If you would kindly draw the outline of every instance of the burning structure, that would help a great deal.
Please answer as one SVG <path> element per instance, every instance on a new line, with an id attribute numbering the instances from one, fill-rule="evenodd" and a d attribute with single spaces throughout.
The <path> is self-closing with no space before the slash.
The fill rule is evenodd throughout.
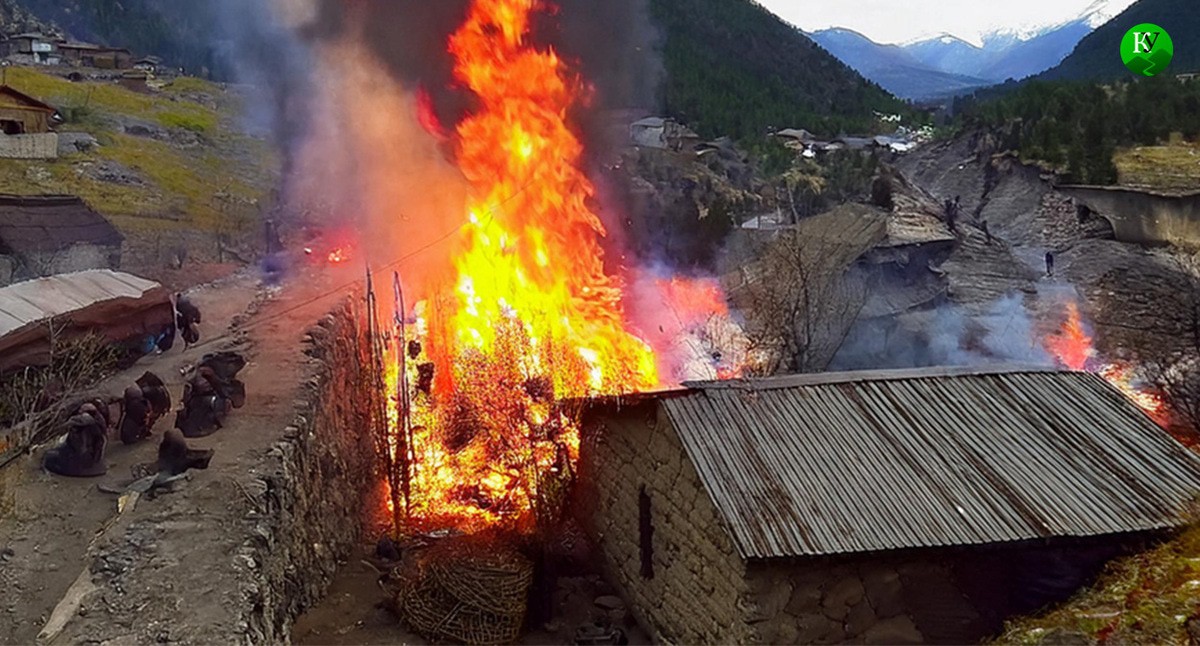
<path id="1" fill-rule="evenodd" d="M 393 397 L 386 448 L 392 509 L 398 526 L 452 526 L 472 530 L 499 525 L 524 531 L 555 514 L 578 452 L 577 430 L 556 404 L 561 399 L 644 391 L 672 381 L 677 335 L 663 335 L 660 349 L 635 326 L 626 302 L 626 270 L 607 259 L 600 242 L 607 233 L 594 205 L 595 188 L 583 171 L 583 145 L 567 120 L 589 90 L 554 51 L 531 43 L 534 16 L 542 3 L 525 0 L 476 0 L 448 44 L 455 80 L 473 96 L 477 108 L 456 125 L 453 160 L 468 186 L 460 227 L 450 238 L 447 265 L 417 278 L 413 310 L 404 308 L 400 275 L 395 276 L 396 333 L 387 352 L 384 387 Z M 715 286 L 674 279 L 656 282 L 683 312 L 675 311 L 677 330 L 691 317 L 692 296 Z M 420 94 L 415 115 L 431 137 L 442 140 L 445 131 Z M 701 300 L 724 308 L 720 297 Z"/>
<path id="2" fill-rule="evenodd" d="M 794 376 L 769 380 L 700 383 L 663 394 L 602 400 L 584 413 L 578 500 L 582 519 L 603 552 L 604 564 L 643 622 L 668 643 L 968 643 L 995 631 L 1007 616 L 1068 596 L 1132 539 L 1189 522 L 1194 493 L 1200 485 L 1200 459 L 1170 437 L 1107 382 L 1092 374 L 1027 371 L 979 373 L 965 368 Z"/>

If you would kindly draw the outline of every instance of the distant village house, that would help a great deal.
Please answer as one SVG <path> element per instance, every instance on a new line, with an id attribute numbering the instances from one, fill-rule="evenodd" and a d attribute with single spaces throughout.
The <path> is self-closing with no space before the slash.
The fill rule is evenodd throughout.
<path id="1" fill-rule="evenodd" d="M 4 56 L 23 63 L 32 64 L 57 65 L 60 61 L 57 40 L 40 33 L 24 33 L 11 36 L 4 40 L 1 46 Z"/>
<path id="2" fill-rule="evenodd" d="M 163 65 L 162 59 L 156 56 L 146 56 L 133 61 L 133 69 L 142 71 L 152 75 L 157 73 Z"/>
<path id="3" fill-rule="evenodd" d="M 58 49 L 64 62 L 71 64 L 102 69 L 111 69 L 118 70 L 131 68 L 133 64 L 133 56 L 129 49 L 78 42 L 67 42 L 58 45 Z"/>
<path id="4" fill-rule="evenodd" d="M 120 266 L 123 237 L 104 217 L 91 208 L 80 197 L 55 195 L 47 196 L 28 196 L 0 195 L 0 286 L 23 280 L 91 269 L 116 269 Z"/>
<path id="5" fill-rule="evenodd" d="M 700 136 L 685 126 L 671 119 L 660 117 L 648 117 L 635 122 L 630 127 L 630 137 L 633 144 L 639 146 L 648 148 L 667 149 L 678 151 L 692 151 L 701 141 Z"/>

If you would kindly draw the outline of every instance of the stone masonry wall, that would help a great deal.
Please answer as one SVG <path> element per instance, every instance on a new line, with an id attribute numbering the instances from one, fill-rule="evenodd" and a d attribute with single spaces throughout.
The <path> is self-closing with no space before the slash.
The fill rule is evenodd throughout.
<path id="1" fill-rule="evenodd" d="M 610 581 L 621 590 L 634 614 L 659 643 L 743 643 L 756 640 L 740 617 L 748 600 L 743 565 L 695 471 L 667 420 L 658 415 L 653 404 L 627 408 L 620 418 L 606 417 L 603 428 L 586 428 L 579 469 L 579 515 L 602 554 Z M 641 576 L 639 538 L 639 491 L 643 485 L 650 497 L 653 532 L 653 579 L 646 579 Z"/>
<path id="2" fill-rule="evenodd" d="M 297 417 L 257 470 L 262 474 L 258 487 L 248 492 L 255 508 L 246 519 L 248 536 L 236 558 L 247 575 L 242 589 L 244 633 L 252 644 L 288 642 L 293 619 L 323 596 L 334 575 L 339 560 L 349 556 L 358 544 L 376 471 L 369 410 L 383 394 L 370 387 L 370 353 L 362 305 L 355 299 L 321 320 L 306 336 L 306 353 L 311 359 L 310 372 L 297 405 Z"/>
<path id="3" fill-rule="evenodd" d="M 0 158 L 15 159 L 56 159 L 58 152 L 58 133 L 39 133 L 37 134 L 0 135 Z"/>
<path id="4" fill-rule="evenodd" d="M 839 558 L 815 558 L 750 564 L 746 578 L 753 592 L 755 614 L 749 618 L 765 643 L 957 644 L 976 643 L 999 632 L 1005 620 L 1063 600 L 1091 581 L 1109 559 L 1122 551 L 1124 538 L 1097 538 L 1050 545 L 1040 542 L 952 549 L 927 549 Z"/>
<path id="5" fill-rule="evenodd" d="M 946 640 L 947 624 L 957 628 L 953 633 L 971 632 L 979 618 L 954 584 L 951 569 L 935 561 L 892 562 L 872 559 L 866 561 L 834 563 L 818 560 L 809 560 L 791 565 L 773 563 L 751 566 L 748 580 L 755 592 L 757 625 L 760 636 L 767 643 L 812 643 L 913 644 Z M 928 636 L 921 631 L 923 617 L 931 608 L 941 615 L 925 628 L 936 635 Z"/>

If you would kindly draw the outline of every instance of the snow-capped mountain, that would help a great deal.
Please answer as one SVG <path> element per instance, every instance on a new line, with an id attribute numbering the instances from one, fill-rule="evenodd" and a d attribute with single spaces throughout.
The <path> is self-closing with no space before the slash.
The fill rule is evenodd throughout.
<path id="1" fill-rule="evenodd" d="M 812 39 L 852 68 L 898 96 L 910 99 L 925 99 L 961 93 L 979 87 L 1032 76 L 1054 67 L 1070 54 L 1084 37 L 1126 9 L 1134 0 L 1095 0 L 1079 14 L 1056 23 L 1030 26 L 1009 26 L 983 34 L 981 46 L 948 32 L 897 45 L 879 44 L 856 32 L 846 29 L 828 29 L 809 34 Z"/>
<path id="2" fill-rule="evenodd" d="M 898 45 L 886 45 L 875 43 L 860 33 L 847 29 L 827 29 L 807 35 L 840 60 L 893 94 L 902 98 L 917 100 L 952 95 L 988 85 L 987 81 L 972 77 L 941 72 L 923 62 L 913 53 Z"/>

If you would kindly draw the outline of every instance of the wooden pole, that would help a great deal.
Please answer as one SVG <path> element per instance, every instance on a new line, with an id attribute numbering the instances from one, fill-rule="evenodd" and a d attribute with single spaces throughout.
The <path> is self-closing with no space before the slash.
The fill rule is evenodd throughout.
<path id="1" fill-rule="evenodd" d="M 401 450 L 402 486 L 406 517 L 411 517 L 411 464 L 415 454 L 412 448 L 411 419 L 411 405 L 407 377 L 407 358 L 406 311 L 401 282 L 398 272 L 393 272 L 393 282 L 395 302 L 394 314 L 395 324 L 398 333 L 397 354 L 398 367 L 397 400 L 402 441 Z"/>

